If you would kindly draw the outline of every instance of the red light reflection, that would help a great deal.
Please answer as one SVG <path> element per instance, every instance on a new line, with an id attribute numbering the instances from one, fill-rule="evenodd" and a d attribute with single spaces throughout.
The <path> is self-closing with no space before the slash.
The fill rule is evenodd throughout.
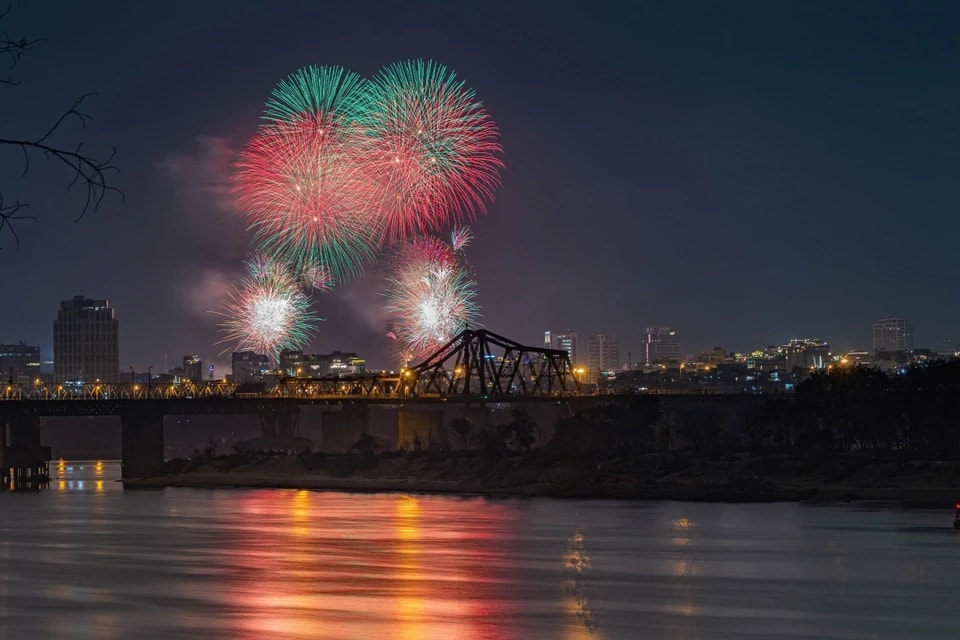
<path id="1" fill-rule="evenodd" d="M 274 490 L 245 492 L 230 497 L 241 504 L 231 530 L 237 534 L 224 542 L 224 548 L 235 560 L 236 568 L 226 581 L 223 596 L 236 622 L 234 637 L 259 640 L 264 637 L 304 638 L 388 638 L 437 640 L 509 638 L 503 624 L 513 605 L 499 593 L 510 569 L 498 542 L 513 519 L 510 506 L 475 499 L 458 501 L 397 495 L 356 495 Z"/>

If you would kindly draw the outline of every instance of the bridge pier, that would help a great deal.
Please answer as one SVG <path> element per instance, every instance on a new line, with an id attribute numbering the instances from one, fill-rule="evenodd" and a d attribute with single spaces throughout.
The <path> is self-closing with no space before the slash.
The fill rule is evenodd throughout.
<path id="1" fill-rule="evenodd" d="M 285 409 L 277 411 L 261 411 L 257 414 L 261 426 L 262 436 L 267 437 L 295 438 L 300 436 L 299 421 L 299 408 L 293 410 Z"/>
<path id="2" fill-rule="evenodd" d="M 349 451 L 360 439 L 364 434 L 369 434 L 370 428 L 370 408 L 366 405 L 344 405 L 340 411 L 323 412 L 322 421 L 322 438 L 319 449 L 329 453 L 340 453 Z"/>
<path id="3" fill-rule="evenodd" d="M 51 447 L 41 445 L 40 432 L 40 417 L 36 412 L 26 411 L 14 411 L 4 416 L 2 420 L 2 438 L 0 438 L 0 486 L 13 489 L 24 488 L 38 488 L 49 482 L 49 462 L 51 458 Z"/>
<path id="4" fill-rule="evenodd" d="M 159 470 L 163 465 L 165 460 L 163 424 L 164 416 L 161 412 L 145 411 L 127 412 L 121 413 L 122 478 L 140 477 Z"/>
<path id="5" fill-rule="evenodd" d="M 400 409 L 398 419 L 398 448 L 409 450 L 434 449 L 445 448 L 449 445 L 444 422 L 444 410 L 442 406 L 436 407 L 418 407 L 406 405 Z"/>

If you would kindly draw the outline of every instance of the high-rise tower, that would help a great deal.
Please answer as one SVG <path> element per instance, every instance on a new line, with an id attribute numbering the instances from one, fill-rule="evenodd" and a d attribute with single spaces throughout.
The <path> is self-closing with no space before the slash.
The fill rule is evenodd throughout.
<path id="1" fill-rule="evenodd" d="M 888 316 L 880 319 L 873 326 L 873 349 L 875 354 L 884 351 L 888 352 L 897 351 L 906 351 L 913 348 L 913 328 L 905 317 Z"/>
<path id="2" fill-rule="evenodd" d="M 119 337 L 118 322 L 107 300 L 88 299 L 82 296 L 76 296 L 71 300 L 62 301 L 54 325 L 54 372 L 57 382 L 64 383 L 70 382 L 79 383 L 100 380 L 106 382 L 116 381 L 119 371 Z"/>

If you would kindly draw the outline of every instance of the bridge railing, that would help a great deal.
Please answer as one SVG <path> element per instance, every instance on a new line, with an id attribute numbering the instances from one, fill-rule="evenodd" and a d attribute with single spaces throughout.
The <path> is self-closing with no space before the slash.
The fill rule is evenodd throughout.
<path id="1" fill-rule="evenodd" d="M 81 384 L 40 383 L 26 384 L 11 383 L 0 385 L 0 401 L 34 400 L 55 401 L 98 400 L 157 400 L 219 398 L 281 398 L 311 400 L 358 398 L 400 400 L 408 398 L 477 398 L 483 400 L 521 398 L 529 396 L 550 397 L 581 395 L 577 392 L 543 388 L 535 377 L 496 375 L 468 386 L 461 383 L 464 374 L 460 368 L 450 371 L 434 368 L 429 376 L 422 376 L 410 368 L 394 374 L 374 374 L 309 378 L 285 377 L 270 385 L 239 386 L 234 382 L 216 381 L 197 383 L 186 381 L 174 383 L 104 383 L 96 382 Z M 449 385 L 437 384 L 440 377 L 453 382 Z"/>
<path id="2" fill-rule="evenodd" d="M 63 400 L 160 399 L 182 399 L 216 397 L 234 397 L 237 385 L 231 382 L 217 381 L 200 383 L 184 382 L 168 384 L 101 383 L 97 382 L 80 384 L 48 384 L 44 383 L 24 384 L 9 383 L 0 387 L 0 400 Z"/>

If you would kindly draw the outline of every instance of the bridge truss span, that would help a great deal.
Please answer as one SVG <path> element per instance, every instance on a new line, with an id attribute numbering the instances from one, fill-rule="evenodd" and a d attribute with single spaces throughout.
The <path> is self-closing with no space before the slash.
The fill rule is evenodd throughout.
<path id="1" fill-rule="evenodd" d="M 221 380 L 206 382 L 181 381 L 177 383 L 151 384 L 93 382 L 80 384 L 55 384 L 37 383 L 25 385 L 10 383 L 0 387 L 0 400 L 109 400 L 132 399 L 138 400 L 157 399 L 182 399 L 227 398 L 232 397 L 236 394 L 237 384 Z"/>
<path id="2" fill-rule="evenodd" d="M 421 363 L 403 371 L 403 392 L 408 395 L 473 396 L 493 399 L 511 397 L 538 396 L 555 396 L 580 394 L 581 388 L 573 370 L 567 351 L 526 346 L 484 329 L 465 330 Z"/>
<path id="3" fill-rule="evenodd" d="M 306 399 L 348 396 L 376 398 L 393 398 L 401 395 L 400 374 L 369 374 L 367 375 L 317 377 L 283 377 L 272 391 L 271 395 L 287 398 L 301 398 Z"/>

